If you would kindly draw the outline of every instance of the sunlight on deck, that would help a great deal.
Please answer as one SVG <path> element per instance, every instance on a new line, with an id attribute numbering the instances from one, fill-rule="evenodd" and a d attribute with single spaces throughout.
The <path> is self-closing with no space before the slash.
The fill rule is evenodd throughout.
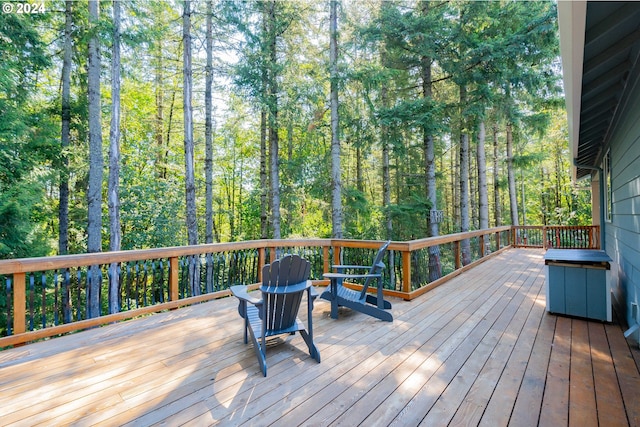
<path id="1" fill-rule="evenodd" d="M 640 425 L 640 403 L 637 398 L 640 376 L 619 326 L 546 314 L 542 251 L 511 249 L 483 263 L 413 301 L 393 300 L 394 323 L 384 322 L 341 308 L 337 321 L 329 317 L 329 302 L 319 301 L 314 308 L 314 336 L 323 358 L 320 364 L 311 359 L 300 335 L 282 337 L 271 341 L 267 352 L 268 378 L 262 376 L 251 344 L 244 344 L 242 326 L 234 299 L 226 298 L 0 352 L 0 424 L 89 425 L 211 425 L 419 425 L 483 425 L 498 426 L 532 424 L 566 425 L 580 417 L 569 410 L 596 402 L 600 425 L 611 419 L 618 425 Z"/>

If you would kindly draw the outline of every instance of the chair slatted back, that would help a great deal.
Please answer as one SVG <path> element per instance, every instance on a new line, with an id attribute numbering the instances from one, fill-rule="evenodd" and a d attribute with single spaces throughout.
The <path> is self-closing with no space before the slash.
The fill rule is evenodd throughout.
<path id="1" fill-rule="evenodd" d="M 390 245 L 391 241 L 387 241 L 380 247 L 369 270 L 369 274 L 380 274 L 385 267 L 385 265 L 382 261 L 389 245 Z M 365 282 L 364 286 L 361 292 L 360 298 L 364 298 L 367 292 L 367 288 L 370 284 L 373 279 L 368 277 Z"/>
<path id="2" fill-rule="evenodd" d="M 287 255 L 282 258 L 264 266 L 262 272 L 262 284 L 261 288 L 263 296 L 265 313 L 264 324 L 266 331 L 276 331 L 288 328 L 295 324 L 303 293 L 306 288 L 306 283 L 310 274 L 310 262 L 297 255 Z"/>

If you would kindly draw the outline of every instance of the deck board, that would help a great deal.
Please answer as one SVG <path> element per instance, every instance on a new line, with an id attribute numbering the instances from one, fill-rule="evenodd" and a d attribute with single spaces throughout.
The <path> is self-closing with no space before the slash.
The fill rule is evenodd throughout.
<path id="1" fill-rule="evenodd" d="M 268 378 L 262 376 L 252 347 L 243 343 L 242 326 L 234 298 L 227 298 L 32 344 L 0 352 L 0 425 L 252 425 L 326 425 L 525 426 L 599 425 L 640 426 L 638 351 L 627 344 L 619 325 L 551 315 L 545 311 L 544 263 L 542 250 L 509 249 L 411 302 L 393 300 L 394 323 L 383 322 L 343 308 L 338 320 L 331 319 L 329 302 L 317 301 L 314 313 L 314 335 L 322 357 L 320 365 L 310 358 L 300 335 L 274 339 L 268 350 Z"/>

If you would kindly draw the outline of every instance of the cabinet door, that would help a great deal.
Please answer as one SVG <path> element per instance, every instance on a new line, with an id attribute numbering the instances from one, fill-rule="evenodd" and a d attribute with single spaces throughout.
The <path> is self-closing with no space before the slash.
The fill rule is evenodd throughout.
<path id="1" fill-rule="evenodd" d="M 587 317 L 587 298 L 585 286 L 586 280 L 586 269 L 582 268 L 575 268 L 567 267 L 565 270 L 565 304 L 566 314 L 581 317 Z"/>
<path id="2" fill-rule="evenodd" d="M 548 292 L 548 299 L 547 303 L 548 311 L 552 313 L 565 314 L 565 290 L 564 281 L 565 283 L 564 273 L 565 267 L 554 265 L 548 265 L 548 276 L 547 280 Z"/>
<path id="3" fill-rule="evenodd" d="M 606 270 L 590 268 L 585 270 L 586 274 L 586 287 L 587 309 L 587 317 L 592 319 L 607 320 L 607 300 Z"/>

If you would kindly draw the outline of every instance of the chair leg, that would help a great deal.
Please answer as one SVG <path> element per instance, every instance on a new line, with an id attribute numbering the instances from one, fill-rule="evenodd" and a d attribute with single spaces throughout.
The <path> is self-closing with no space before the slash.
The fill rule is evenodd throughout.
<path id="1" fill-rule="evenodd" d="M 263 376 L 267 377 L 266 349 L 267 348 L 262 348 L 262 346 L 260 345 L 258 340 L 256 339 L 254 342 L 256 354 Z"/>
<path id="2" fill-rule="evenodd" d="M 244 320 L 244 343 L 247 344 L 248 342 L 248 334 L 250 326 L 249 323 L 248 317 L 245 317 Z"/>
<path id="3" fill-rule="evenodd" d="M 324 291 L 320 296 L 320 298 L 324 299 L 330 302 L 331 306 L 331 318 L 336 319 L 338 318 L 338 312 L 337 289 L 337 285 L 335 279 L 331 279 L 331 282 L 327 290 Z"/>
<path id="4" fill-rule="evenodd" d="M 311 358 L 315 359 L 319 364 L 320 362 L 320 353 L 318 349 L 315 345 L 311 337 L 307 331 L 301 329 L 300 333 L 308 347 Z"/>
<path id="5" fill-rule="evenodd" d="M 313 304 L 313 300 L 310 288 L 307 295 L 308 312 L 307 310 L 308 319 L 307 320 L 308 330 L 300 330 L 300 333 L 303 338 L 308 346 L 311 357 L 319 363 L 320 361 L 320 355 L 319 351 L 315 345 L 313 341 L 313 321 L 312 314 Z"/>

